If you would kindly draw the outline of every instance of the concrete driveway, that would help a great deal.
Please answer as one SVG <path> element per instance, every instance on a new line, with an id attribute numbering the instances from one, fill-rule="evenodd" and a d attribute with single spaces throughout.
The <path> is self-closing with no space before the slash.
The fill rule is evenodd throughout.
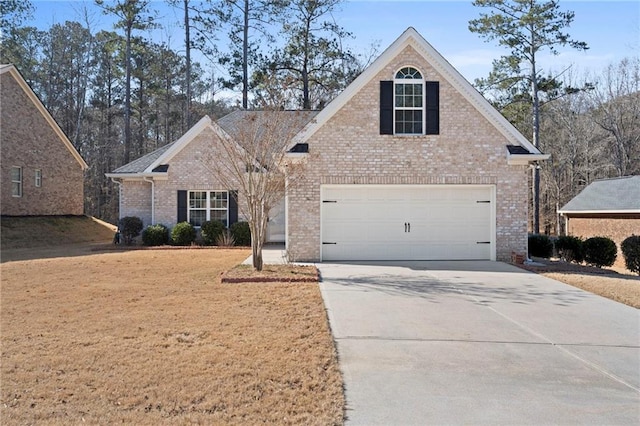
<path id="1" fill-rule="evenodd" d="M 318 264 L 322 277 L 321 290 L 327 309 L 345 381 L 348 425 L 471 424 L 638 424 L 640 420 L 640 311 L 547 278 L 497 262 L 390 262 L 382 264 Z"/>

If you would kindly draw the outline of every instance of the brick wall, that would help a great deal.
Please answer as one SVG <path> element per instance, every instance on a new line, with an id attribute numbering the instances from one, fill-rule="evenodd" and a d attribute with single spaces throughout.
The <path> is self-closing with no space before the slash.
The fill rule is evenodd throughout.
<path id="1" fill-rule="evenodd" d="M 177 190 L 238 190 L 241 186 L 237 183 L 232 183 L 230 188 L 219 177 L 219 169 L 213 164 L 226 156 L 217 143 L 217 135 L 208 127 L 198 135 L 170 161 L 166 180 L 154 180 L 155 223 L 171 227 L 177 223 Z M 121 196 L 121 217 L 132 215 L 140 217 L 145 227 L 151 224 L 151 183 L 140 180 L 127 180 L 123 182 Z M 239 220 L 245 220 L 242 212 L 246 210 L 246 201 L 239 196 Z M 237 182 L 234 178 L 231 182 Z"/>
<path id="2" fill-rule="evenodd" d="M 2 101 L 0 116 L 0 141 L 1 151 L 0 174 L 1 190 L 0 213 L 4 215 L 82 215 L 84 211 L 83 206 L 83 172 L 81 166 L 50 126 L 49 124 L 8 71 L 0 76 L 0 97 Z M 22 197 L 12 197 L 11 170 L 13 166 L 22 167 L 23 178 Z M 40 187 L 35 187 L 35 170 L 42 170 L 42 182 Z"/>
<path id="3" fill-rule="evenodd" d="M 298 260 L 317 261 L 320 257 L 320 184 L 491 184 L 496 186 L 496 255 L 498 260 L 509 260 L 512 251 L 526 254 L 527 234 L 527 166 L 507 166 L 505 146 L 509 143 L 498 131 L 411 47 L 407 47 L 403 52 L 365 86 L 308 140 L 310 153 L 307 162 L 306 175 L 291 182 L 288 197 L 288 247 Z M 396 71 L 403 66 L 413 66 L 420 70 L 427 81 L 440 81 L 440 135 L 398 137 L 379 134 L 379 80 L 392 80 Z"/>
<path id="4" fill-rule="evenodd" d="M 567 231 L 568 235 L 578 236 L 584 239 L 592 237 L 607 237 L 612 239 L 618 245 L 618 256 L 615 265 L 624 269 L 624 259 L 620 246 L 623 240 L 632 235 L 640 235 L 640 215 L 628 215 L 622 218 L 592 217 L 572 217 L 568 219 L 568 227 Z"/>

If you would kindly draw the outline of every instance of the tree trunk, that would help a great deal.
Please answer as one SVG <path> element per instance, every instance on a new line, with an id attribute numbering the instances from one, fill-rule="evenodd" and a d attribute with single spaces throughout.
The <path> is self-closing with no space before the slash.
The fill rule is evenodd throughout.
<path id="1" fill-rule="evenodd" d="M 249 0 L 245 0 L 244 5 L 244 16 L 243 39 L 243 66 L 242 95 L 242 105 L 245 110 L 248 108 L 248 41 L 249 19 Z"/>
<path id="2" fill-rule="evenodd" d="M 533 105 L 533 144 L 537 150 L 539 147 L 540 123 L 540 110 L 537 75 L 534 46 L 534 40 L 532 40 L 531 49 L 531 72 L 530 76 L 531 80 L 531 86 Z M 533 170 L 533 234 L 539 234 L 540 230 L 540 209 L 539 205 L 540 197 L 540 169 L 538 164 L 535 164 Z M 535 33 L 532 28 L 531 34 L 533 39 Z"/>
<path id="3" fill-rule="evenodd" d="M 127 22 L 126 35 L 126 50 L 125 59 L 126 63 L 125 65 L 126 71 L 125 94 L 125 109 L 124 113 L 125 137 L 124 165 L 130 162 L 131 141 L 131 128 L 130 126 L 131 114 L 131 44 L 132 22 Z"/>
<path id="4" fill-rule="evenodd" d="M 190 34 L 189 20 L 188 7 L 189 0 L 184 0 L 184 13 L 185 35 L 186 67 L 186 108 L 185 113 L 186 129 L 189 129 L 191 126 L 191 120 L 190 116 L 191 108 L 191 75 Z"/>

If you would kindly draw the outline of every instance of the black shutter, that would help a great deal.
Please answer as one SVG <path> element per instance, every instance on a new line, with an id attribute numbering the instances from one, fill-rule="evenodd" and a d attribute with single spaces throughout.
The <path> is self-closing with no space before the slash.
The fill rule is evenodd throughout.
<path id="1" fill-rule="evenodd" d="M 179 223 L 187 221 L 187 190 L 177 190 L 177 223 Z"/>
<path id="2" fill-rule="evenodd" d="M 393 90 L 394 86 L 393 81 L 380 81 L 380 134 L 393 134 L 393 120 L 394 98 Z"/>
<path id="3" fill-rule="evenodd" d="M 229 190 L 229 205 L 228 209 L 229 217 L 229 227 L 238 221 L 238 190 Z"/>
<path id="4" fill-rule="evenodd" d="M 425 134 L 439 134 L 439 82 L 432 82 L 426 81 L 426 115 Z"/>

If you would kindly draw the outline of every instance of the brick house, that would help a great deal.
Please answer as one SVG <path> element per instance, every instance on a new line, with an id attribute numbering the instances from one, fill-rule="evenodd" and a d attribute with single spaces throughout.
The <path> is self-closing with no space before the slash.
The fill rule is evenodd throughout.
<path id="1" fill-rule="evenodd" d="M 88 166 L 18 71 L 13 65 L 0 65 L 0 97 L 2 105 L 0 116 L 1 176 L 1 201 L 0 214 L 14 216 L 55 215 L 82 215 L 84 211 L 84 173 Z"/>
<path id="2" fill-rule="evenodd" d="M 144 226 L 160 223 L 170 227 L 185 220 L 198 228 L 205 220 L 219 220 L 227 227 L 240 220 L 245 220 L 243 213 L 247 203 L 238 193 L 238 185 L 233 173 L 226 179 L 221 179 L 212 168 L 212 163 L 221 158 L 228 158 L 222 140 L 238 140 L 242 135 L 237 134 L 249 116 L 260 112 L 236 111 L 215 122 L 208 116 L 204 117 L 179 139 L 125 165 L 106 175 L 119 185 L 119 217 L 136 216 L 141 218 Z M 284 200 L 271 211 L 267 233 L 269 242 L 285 242 Z M 298 130 L 317 113 L 313 111 L 281 111 L 289 116 L 288 121 Z M 239 167 L 246 167 L 239 162 Z"/>
<path id="3" fill-rule="evenodd" d="M 580 237 L 584 239 L 597 236 L 610 238 L 618 244 L 619 253 L 617 263 L 622 267 L 624 263 L 619 249 L 623 240 L 632 235 L 640 235 L 640 176 L 628 176 L 616 178 L 597 180 L 591 183 L 557 212 L 565 218 L 567 234 Z"/>
<path id="4" fill-rule="evenodd" d="M 401 260 L 470 259 L 509 260 L 513 253 L 527 254 L 528 180 L 531 163 L 549 158 L 539 151 L 498 112 L 413 28 L 409 28 L 337 97 L 315 116 L 311 115 L 292 141 L 287 154 L 288 161 L 304 163 L 304 174 L 288 180 L 285 201 L 285 241 L 290 257 L 300 261 L 356 260 Z M 134 194 L 128 187 L 126 176 L 121 175 L 121 215 L 136 212 L 148 222 L 174 223 L 181 190 L 188 185 L 194 189 L 212 189 L 216 187 L 215 176 L 208 176 L 193 163 L 198 157 L 196 146 L 203 146 L 223 126 L 224 118 L 216 124 L 207 119 L 202 128 L 191 129 L 202 136 L 189 135 L 193 148 L 184 149 L 172 159 L 173 179 L 185 181 L 182 185 L 169 185 L 159 202 L 148 197 L 151 175 L 137 182 L 139 191 Z M 166 203 L 167 216 L 149 217 L 149 202 Z M 145 173 L 153 173 L 162 161 L 143 157 Z M 110 177 L 133 170 L 134 162 L 115 171 Z M 163 155 L 167 158 L 174 147 L 168 147 Z"/>
<path id="5" fill-rule="evenodd" d="M 368 67 L 351 85 L 327 106 L 298 136 L 295 142 L 308 144 L 309 163 L 305 179 L 295 182 L 287 196 L 287 248 L 300 260 L 351 260 L 470 259 L 509 260 L 513 252 L 524 255 L 527 249 L 527 182 L 531 162 L 547 159 L 497 111 L 413 28 L 409 28 Z"/>

